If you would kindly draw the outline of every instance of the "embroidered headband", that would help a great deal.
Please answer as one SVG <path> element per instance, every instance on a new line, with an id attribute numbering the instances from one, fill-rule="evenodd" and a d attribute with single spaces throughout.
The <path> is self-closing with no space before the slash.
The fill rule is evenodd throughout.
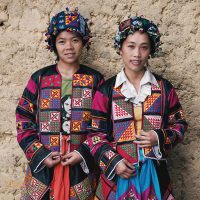
<path id="1" fill-rule="evenodd" d="M 48 28 L 46 35 L 47 39 L 45 40 L 48 44 L 47 48 L 52 51 L 54 50 L 53 42 L 52 38 L 54 37 L 55 38 L 61 31 L 66 30 L 70 32 L 74 32 L 79 34 L 81 36 L 84 45 L 88 43 L 88 42 L 91 37 L 89 28 L 87 23 L 88 19 L 86 19 L 78 12 L 78 8 L 77 8 L 73 11 L 69 11 L 68 7 L 67 6 L 66 11 L 62 11 L 53 16 L 49 25 Z"/>
<path id="2" fill-rule="evenodd" d="M 117 51 L 118 55 L 119 53 L 120 48 L 121 49 L 123 42 L 127 37 L 127 36 L 136 32 L 137 31 L 139 31 L 147 33 L 150 39 L 151 43 L 151 57 L 155 57 L 160 55 L 159 54 L 161 51 L 161 47 L 160 49 L 161 44 L 160 39 L 161 35 L 160 34 L 158 28 L 153 22 L 146 19 L 142 16 L 138 16 L 140 17 L 134 16 L 136 17 L 131 17 L 124 21 L 120 22 L 119 26 L 116 33 L 114 40 L 114 46 Z"/>

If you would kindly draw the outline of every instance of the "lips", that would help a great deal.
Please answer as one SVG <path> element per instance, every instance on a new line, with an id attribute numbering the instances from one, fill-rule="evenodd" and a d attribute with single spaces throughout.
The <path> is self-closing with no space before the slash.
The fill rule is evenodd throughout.
<path id="1" fill-rule="evenodd" d="M 65 53 L 64 55 L 70 58 L 70 57 L 74 57 L 75 53 Z"/>
<path id="2" fill-rule="evenodd" d="M 131 63 L 135 65 L 140 65 L 141 61 L 139 60 L 131 60 Z"/>

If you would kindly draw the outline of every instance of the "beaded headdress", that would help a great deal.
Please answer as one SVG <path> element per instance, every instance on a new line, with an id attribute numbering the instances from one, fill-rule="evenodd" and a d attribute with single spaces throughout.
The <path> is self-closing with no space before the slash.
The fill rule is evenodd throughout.
<path id="1" fill-rule="evenodd" d="M 127 37 L 127 36 L 136 32 L 137 31 L 139 31 L 147 33 L 150 39 L 151 45 L 151 56 L 154 57 L 158 56 L 161 51 L 160 44 L 161 46 L 160 39 L 161 35 L 160 34 L 158 28 L 153 22 L 146 19 L 142 16 L 136 17 L 138 16 L 134 17 L 130 17 L 126 20 L 121 22 L 120 23 L 115 36 L 114 41 L 114 46 L 118 53 L 122 46 L 123 42 Z"/>
<path id="2" fill-rule="evenodd" d="M 66 11 L 62 11 L 53 16 L 50 23 L 48 27 L 47 33 L 45 34 L 47 38 L 45 41 L 48 43 L 48 47 L 46 47 L 52 51 L 53 51 L 53 44 L 52 40 L 53 36 L 55 38 L 61 31 L 66 30 L 70 32 L 74 32 L 78 33 L 81 37 L 84 45 L 87 44 L 91 36 L 90 35 L 90 31 L 87 24 L 87 19 L 86 19 L 78 12 L 78 8 L 77 8 L 73 11 L 69 11 L 68 7 L 67 6 Z"/>

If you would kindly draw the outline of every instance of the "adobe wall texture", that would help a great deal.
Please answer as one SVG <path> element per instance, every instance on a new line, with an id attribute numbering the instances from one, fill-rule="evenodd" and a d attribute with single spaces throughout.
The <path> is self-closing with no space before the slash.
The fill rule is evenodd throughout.
<path id="1" fill-rule="evenodd" d="M 160 24 L 160 30 L 163 34 L 162 39 L 163 43 L 164 56 L 150 61 L 151 70 L 163 76 L 171 81 L 177 89 L 189 126 L 184 142 L 176 147 L 169 158 L 169 167 L 175 191 L 176 198 L 180 200 L 192 200 L 200 199 L 200 158 L 199 154 L 200 150 L 200 108 L 199 108 L 200 96 L 200 0 L 143 0 L 86 0 L 64 1 L 50 0 L 46 1 L 40 0 L 0 0 L 0 113 L 0 199 L 3 200 L 19 199 L 20 187 L 23 181 L 26 162 L 22 151 L 19 147 L 16 141 L 15 120 L 15 110 L 18 99 L 21 95 L 27 81 L 31 74 L 38 69 L 49 64 L 54 63 L 55 57 L 45 49 L 44 34 L 49 18 L 67 5 L 72 8 L 79 7 L 79 11 L 91 20 L 91 29 L 93 34 L 91 50 L 84 53 L 84 58 L 82 62 L 98 69 L 108 78 L 120 70 L 122 66 L 120 59 L 112 47 L 114 34 L 117 26 L 117 22 L 125 18 L 130 15 L 143 15 L 155 22 Z"/>

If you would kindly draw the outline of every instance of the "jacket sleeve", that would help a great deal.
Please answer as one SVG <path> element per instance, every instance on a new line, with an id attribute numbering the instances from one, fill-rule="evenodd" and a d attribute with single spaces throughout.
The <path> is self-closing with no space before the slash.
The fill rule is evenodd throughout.
<path id="1" fill-rule="evenodd" d="M 164 84 L 166 98 L 165 101 L 164 113 L 163 125 L 163 129 L 159 129 L 153 130 L 157 133 L 159 140 L 159 146 L 162 156 L 162 158 L 165 158 L 169 153 L 175 145 L 182 141 L 184 137 L 184 133 L 186 132 L 188 126 L 186 121 L 184 117 L 182 107 L 180 103 L 176 92 L 174 88 L 171 84 L 171 83 L 168 82 Z"/>
<path id="2" fill-rule="evenodd" d="M 20 146 L 24 152 L 29 164 L 32 171 L 37 173 L 38 172 L 45 166 L 43 165 L 42 164 L 43 160 L 48 157 L 51 153 L 51 151 L 47 149 L 40 143 L 38 133 L 38 128 L 37 117 L 36 117 L 38 106 L 37 101 L 39 93 L 38 88 L 38 82 L 39 78 L 36 76 L 32 75 L 22 95 L 22 96 L 19 100 L 16 110 L 16 117 L 17 135 L 17 139 Z"/>
<path id="3" fill-rule="evenodd" d="M 93 109 L 92 114 L 92 123 L 91 127 L 87 128 L 90 130 L 91 134 L 88 135 L 87 140 L 83 143 L 82 148 L 85 151 L 89 151 L 92 155 L 105 175 L 109 180 L 113 179 L 115 174 L 115 168 L 118 163 L 123 159 L 116 151 L 112 146 L 111 143 L 113 141 L 112 132 L 112 123 L 110 115 L 110 108 L 109 101 L 110 101 L 109 97 L 104 94 L 98 90 L 95 95 L 93 100 L 92 109 Z"/>

